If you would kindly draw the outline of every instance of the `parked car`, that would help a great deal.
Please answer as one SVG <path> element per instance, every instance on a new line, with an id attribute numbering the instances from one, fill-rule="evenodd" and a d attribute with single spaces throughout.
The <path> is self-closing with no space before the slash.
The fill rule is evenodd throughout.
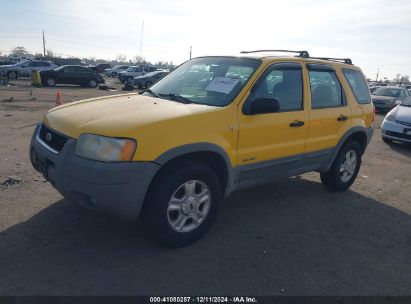
<path id="1" fill-rule="evenodd" d="M 125 72 L 121 72 L 117 74 L 119 79 L 123 84 L 125 81 L 132 82 L 133 82 L 134 77 L 145 75 L 147 73 L 152 72 L 156 70 L 156 68 L 152 66 L 146 66 L 140 65 L 142 66 L 132 66 L 128 68 Z"/>
<path id="2" fill-rule="evenodd" d="M 99 63 L 101 64 L 98 64 L 88 67 L 98 73 L 102 73 L 107 69 L 109 69 L 113 67 L 109 64 L 103 63 Z"/>
<path id="3" fill-rule="evenodd" d="M 50 61 L 34 60 L 33 61 L 29 60 L 24 60 L 12 65 L 6 65 L 0 66 L 0 70 L 2 71 L 2 74 L 6 74 L 9 78 L 16 79 L 19 77 L 29 77 L 33 71 L 46 71 L 56 69 L 58 65 Z"/>
<path id="4" fill-rule="evenodd" d="M 102 76 L 96 72 L 88 68 L 80 66 L 72 65 L 65 65 L 67 66 L 62 66 L 50 71 L 44 71 L 40 73 L 42 84 L 48 86 L 54 86 L 57 84 L 75 84 L 94 88 L 100 83 L 104 83 L 104 80 Z"/>
<path id="5" fill-rule="evenodd" d="M 400 87 L 390 86 L 385 87 L 381 87 L 375 90 L 372 94 L 372 100 L 376 110 L 381 111 L 388 111 L 394 108 L 400 103 L 409 97 L 410 97 L 410 93 L 407 89 Z"/>
<path id="6" fill-rule="evenodd" d="M 411 98 L 408 99 L 399 104 L 399 105 L 390 111 L 385 118 L 381 127 L 381 135 L 384 142 L 389 143 L 393 141 L 406 142 L 411 143 Z"/>
<path id="7" fill-rule="evenodd" d="M 98 98 L 52 109 L 34 131 L 30 149 L 30 158 L 33 165 L 64 197 L 83 206 L 105 211 L 130 218 L 137 218 L 141 210 L 156 236 L 168 246 L 183 246 L 198 240 L 208 231 L 216 219 L 223 199 L 235 190 L 311 171 L 319 172 L 323 184 L 332 191 L 345 191 L 353 184 L 360 169 L 361 159 L 373 133 L 374 116 L 370 93 L 363 73 L 347 59 L 342 62 L 310 58 L 308 52 L 304 51 L 297 56 L 280 57 L 252 52 L 234 57 L 218 56 L 196 58 L 185 62 L 142 94 L 130 94 Z"/>
<path id="8" fill-rule="evenodd" d="M 118 73 L 125 71 L 129 68 L 129 65 L 119 65 L 112 68 L 106 69 L 105 71 L 105 75 L 111 77 L 117 77 Z"/>
<path id="9" fill-rule="evenodd" d="M 163 70 L 159 70 L 157 71 L 151 72 L 146 74 L 142 76 L 135 77 L 134 80 L 134 84 L 138 89 L 147 88 L 161 79 L 166 76 L 170 72 Z"/>

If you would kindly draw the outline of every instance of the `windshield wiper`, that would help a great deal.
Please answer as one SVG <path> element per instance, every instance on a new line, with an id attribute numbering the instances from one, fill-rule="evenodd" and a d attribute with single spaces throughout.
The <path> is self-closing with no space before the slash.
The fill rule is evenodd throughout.
<path id="1" fill-rule="evenodd" d="M 158 95 L 158 94 L 154 92 L 150 89 L 146 89 L 145 92 L 147 92 L 154 96 L 154 97 L 159 98 L 161 97 Z"/>
<path id="2" fill-rule="evenodd" d="M 161 97 L 167 97 L 174 101 L 180 102 L 185 104 L 194 103 L 191 100 L 180 95 L 176 94 L 175 94 L 169 93 L 171 94 L 157 94 Z"/>

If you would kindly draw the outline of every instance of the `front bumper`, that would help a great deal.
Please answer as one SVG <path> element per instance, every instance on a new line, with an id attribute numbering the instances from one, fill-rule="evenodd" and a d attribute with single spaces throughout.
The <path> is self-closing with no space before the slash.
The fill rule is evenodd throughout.
<path id="1" fill-rule="evenodd" d="M 75 155 L 74 151 L 75 147 L 75 139 L 68 138 L 62 149 L 58 154 L 47 146 L 38 136 L 41 125 L 38 125 L 32 137 L 30 148 L 30 159 L 34 168 L 38 171 L 65 197 L 85 207 L 100 210 L 121 216 L 127 218 L 137 218 L 144 201 L 145 195 L 152 180 L 160 167 L 158 164 L 151 162 L 125 162 L 109 163 L 85 159 Z"/>
<path id="2" fill-rule="evenodd" d="M 395 122 L 392 122 L 384 120 L 384 121 L 381 127 L 381 135 L 384 139 L 385 138 L 398 141 L 411 143 L 411 127 L 406 126 Z"/>

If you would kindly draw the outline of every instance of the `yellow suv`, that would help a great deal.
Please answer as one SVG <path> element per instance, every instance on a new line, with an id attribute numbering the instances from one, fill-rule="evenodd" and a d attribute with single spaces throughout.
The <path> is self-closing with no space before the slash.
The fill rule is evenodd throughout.
<path id="1" fill-rule="evenodd" d="M 64 105 L 50 110 L 35 130 L 31 143 L 30 156 L 33 166 L 65 197 L 86 207 L 105 211 L 134 219 L 142 212 L 155 233 L 168 246 L 181 246 L 195 241 L 207 232 L 216 218 L 222 199 L 235 190 L 311 171 L 319 171 L 322 183 L 332 191 L 345 191 L 354 181 L 360 168 L 361 158 L 372 135 L 374 116 L 370 93 L 362 72 L 349 59 L 313 58 L 305 51 L 292 52 L 296 56 L 273 56 L 273 50 L 245 52 L 238 56 L 215 56 L 195 58 L 186 62 L 142 94 L 127 94 L 85 100 Z"/>

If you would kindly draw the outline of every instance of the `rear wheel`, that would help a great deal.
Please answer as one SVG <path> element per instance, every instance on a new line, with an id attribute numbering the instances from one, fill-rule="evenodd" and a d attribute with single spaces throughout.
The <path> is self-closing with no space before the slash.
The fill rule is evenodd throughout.
<path id="1" fill-rule="evenodd" d="M 97 81 L 94 79 L 90 80 L 89 81 L 88 86 L 92 88 L 95 88 L 97 85 Z"/>
<path id="2" fill-rule="evenodd" d="M 337 156 L 328 172 L 321 173 L 321 180 L 324 186 L 325 186 L 332 191 L 345 191 L 352 185 L 356 178 L 358 174 L 360 168 L 361 162 L 361 149 L 359 144 L 355 141 L 351 141 L 343 146 Z"/>
<path id="3" fill-rule="evenodd" d="M 12 71 L 8 72 L 8 78 L 13 79 L 17 79 L 18 77 L 18 73 L 15 71 Z"/>
<path id="4" fill-rule="evenodd" d="M 112 72 L 111 75 L 111 77 L 117 77 L 117 72 Z"/>
<path id="5" fill-rule="evenodd" d="M 160 172 L 151 186 L 149 195 L 145 204 L 145 215 L 155 234 L 164 244 L 170 247 L 179 247 L 187 245 L 196 241 L 202 237 L 211 227 L 217 216 L 222 195 L 221 185 L 218 178 L 212 169 L 203 164 L 195 162 L 180 162 L 172 165 Z"/>
<path id="6" fill-rule="evenodd" d="M 48 86 L 52 87 L 56 85 L 56 82 L 54 78 L 48 78 L 46 81 L 47 86 Z"/>

